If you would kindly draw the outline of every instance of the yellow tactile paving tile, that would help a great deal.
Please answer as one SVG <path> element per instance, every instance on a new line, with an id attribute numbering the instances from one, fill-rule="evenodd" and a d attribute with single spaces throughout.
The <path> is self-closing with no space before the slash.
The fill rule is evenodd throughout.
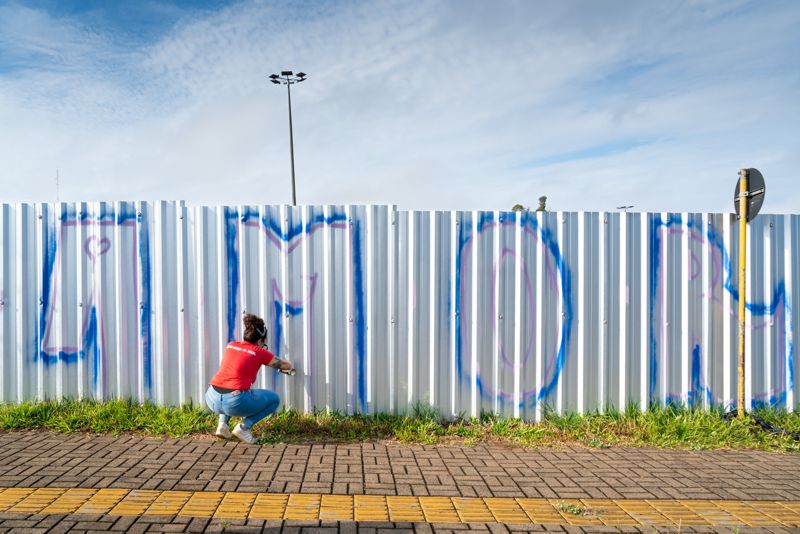
<path id="1" fill-rule="evenodd" d="M 40 512 L 44 514 L 67 514 L 74 513 L 98 492 L 94 489 L 74 488 L 66 491 L 48 506 Z"/>
<path id="2" fill-rule="evenodd" d="M 666 501 L 648 500 L 647 502 L 662 515 L 676 524 L 684 526 L 708 526 L 709 522 L 696 512 L 684 504 L 680 501 Z"/>
<path id="3" fill-rule="evenodd" d="M 726 501 L 714 501 L 717 506 L 728 512 L 738 521 L 743 522 L 748 526 L 754 527 L 772 525 L 776 524 L 775 520 L 759 511 L 758 504 L 756 508 L 744 502 Z"/>
<path id="4" fill-rule="evenodd" d="M 195 492 L 190 498 L 177 515 L 183 516 L 198 517 L 212 517 L 224 496 L 224 492 Z"/>
<path id="5" fill-rule="evenodd" d="M 67 490 L 63 488 L 38 488 L 5 511 L 9 513 L 19 513 L 36 514 L 48 506 Z"/>
<path id="6" fill-rule="evenodd" d="M 3 490 L 0 494 L 0 512 L 4 512 L 18 503 L 34 492 L 34 488 L 9 488 Z"/>
<path id="7" fill-rule="evenodd" d="M 764 503 L 759 503 L 757 508 L 762 512 L 785 525 L 791 527 L 796 527 L 800 526 L 800 523 L 796 523 L 797 519 L 797 513 L 793 511 L 782 503 L 778 502 L 762 502 Z"/>
<path id="8" fill-rule="evenodd" d="M 161 491 L 149 490 L 132 490 L 108 512 L 110 515 L 131 516 L 136 516 L 143 515 L 145 511 L 149 508 L 160 495 Z"/>
<path id="9" fill-rule="evenodd" d="M 353 496 L 349 495 L 322 495 L 319 515 L 319 519 L 323 521 L 353 521 L 354 511 Z"/>
<path id="10" fill-rule="evenodd" d="M 83 504 L 78 509 L 75 513 L 88 514 L 106 514 L 120 501 L 126 496 L 129 490 L 125 489 L 100 489 Z"/>
<path id="11" fill-rule="evenodd" d="M 646 500 L 615 500 L 621 509 L 640 524 L 648 526 L 673 525 L 674 523 L 652 506 Z"/>
<path id="12" fill-rule="evenodd" d="M 425 518 L 418 498 L 411 496 L 387 496 L 386 499 L 389 515 L 389 520 L 395 522 L 424 522 Z"/>
<path id="13" fill-rule="evenodd" d="M 385 496 L 371 495 L 354 495 L 354 517 L 355 521 L 389 521 L 389 516 L 388 507 Z"/>
<path id="14" fill-rule="evenodd" d="M 574 526 L 603 526 L 604 524 L 600 518 L 595 515 L 595 510 L 588 508 L 581 500 L 567 499 L 565 500 L 550 500 L 551 504 L 557 509 L 561 516 L 559 523 L 565 523 Z"/>
<path id="15" fill-rule="evenodd" d="M 223 519 L 239 519 L 246 520 L 249 514 L 250 509 L 254 502 L 256 497 L 256 493 L 244 492 L 226 492 L 213 517 Z"/>
<path id="16" fill-rule="evenodd" d="M 283 519 L 289 495 L 283 494 L 275 494 L 263 493 L 257 495 L 249 515 L 249 519 L 268 520 L 279 520 Z"/>
<path id="17" fill-rule="evenodd" d="M 424 514 L 426 522 L 433 523 L 461 523 L 459 517 L 454 505 L 451 497 L 420 497 L 420 504 Z"/>
<path id="18" fill-rule="evenodd" d="M 800 501 L 791 501 L 787 502 L 781 502 L 780 504 L 798 514 L 800 514 Z"/>
<path id="19" fill-rule="evenodd" d="M 484 498 L 483 500 L 486 506 L 495 518 L 494 522 L 511 524 L 528 523 L 529 519 L 528 516 L 515 499 L 501 498 Z"/>
<path id="20" fill-rule="evenodd" d="M 561 523 L 563 518 L 559 512 L 553 506 L 549 501 L 543 499 L 523 498 L 517 498 L 516 500 L 521 507 L 529 517 L 532 523 L 547 524 L 552 524 Z"/>
<path id="21" fill-rule="evenodd" d="M 0 488 L 0 512 L 27 514 L 69 514 L 152 515 L 276 520 L 287 519 L 337 521 L 377 521 L 451 523 L 502 523 L 513 524 L 548 523 L 578 526 L 647 526 L 680 527 L 684 526 L 731 527 L 783 527 L 793 529 L 800 527 L 800 501 L 638 500 L 593 499 L 571 500 L 516 498 L 482 498 L 355 495 L 281 494 L 238 492 L 202 492 L 75 488 Z"/>
<path id="22" fill-rule="evenodd" d="M 453 497 L 452 501 L 462 523 L 491 523 L 495 522 L 495 518 L 490 509 L 482 499 L 474 499 Z M 528 522 L 527 518 L 524 522 Z"/>
<path id="23" fill-rule="evenodd" d="M 598 499 L 582 499 L 581 501 L 591 515 L 599 518 L 602 525 L 619 527 L 628 526 L 637 526 L 640 524 L 628 514 L 615 502 L 609 499 L 602 500 Z"/>
<path id="24" fill-rule="evenodd" d="M 290 494 L 285 511 L 283 519 L 290 520 L 315 520 L 319 519 L 321 500 L 321 495 L 315 494 Z"/>
<path id="25" fill-rule="evenodd" d="M 697 501 L 682 501 L 684 505 L 695 513 L 710 525 L 721 525 L 730 524 L 734 526 L 740 526 L 745 523 L 735 521 L 735 517 L 709 500 L 699 500 Z"/>
<path id="26" fill-rule="evenodd" d="M 194 493 L 186 491 L 170 491 L 161 493 L 144 513 L 144 515 L 154 515 L 173 516 L 178 514 Z"/>

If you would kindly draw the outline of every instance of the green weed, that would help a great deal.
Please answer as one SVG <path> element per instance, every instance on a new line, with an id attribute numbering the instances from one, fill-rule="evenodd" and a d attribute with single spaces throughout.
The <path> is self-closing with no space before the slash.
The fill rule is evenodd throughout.
<path id="1" fill-rule="evenodd" d="M 589 515 L 589 511 L 587 508 L 577 505 L 569 503 L 565 503 L 561 502 L 563 503 L 559 503 L 558 508 L 559 510 L 573 515 L 582 516 Z"/>

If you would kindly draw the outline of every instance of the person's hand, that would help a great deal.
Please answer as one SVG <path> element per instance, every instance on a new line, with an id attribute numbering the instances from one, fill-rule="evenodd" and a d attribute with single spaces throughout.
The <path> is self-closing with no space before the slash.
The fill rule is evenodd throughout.
<path id="1" fill-rule="evenodd" d="M 293 376 L 296 372 L 296 370 L 293 364 L 288 360 L 283 360 L 281 363 L 281 372 L 282 372 L 288 375 Z"/>

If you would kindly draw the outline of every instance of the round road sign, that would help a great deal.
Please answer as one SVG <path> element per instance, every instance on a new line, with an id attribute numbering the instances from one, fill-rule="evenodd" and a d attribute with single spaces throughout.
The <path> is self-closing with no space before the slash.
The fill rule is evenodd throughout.
<path id="1" fill-rule="evenodd" d="M 762 174 L 755 168 L 747 169 L 748 175 L 747 211 L 747 220 L 749 221 L 755 218 L 759 212 L 763 203 L 765 195 L 765 183 Z M 739 206 L 741 176 L 736 185 L 734 197 L 735 210 L 737 215 L 740 213 Z"/>

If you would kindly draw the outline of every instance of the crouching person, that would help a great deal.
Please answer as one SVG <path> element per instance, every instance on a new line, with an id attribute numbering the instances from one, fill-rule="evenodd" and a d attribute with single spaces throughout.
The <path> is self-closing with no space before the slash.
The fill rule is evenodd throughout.
<path id="1" fill-rule="evenodd" d="M 271 367 L 286 372 L 294 372 L 294 366 L 287 360 L 279 358 L 265 348 L 267 331 L 264 321 L 256 315 L 248 314 L 244 318 L 244 341 L 233 341 L 226 346 L 219 369 L 211 380 L 205 397 L 208 407 L 215 413 L 219 414 L 219 423 L 215 433 L 218 437 L 227 438 L 234 436 L 243 442 L 256 443 L 256 438 L 250 433 L 254 425 L 277 410 L 280 404 L 280 398 L 276 392 L 251 388 L 262 365 Z M 230 431 L 229 422 L 231 417 L 243 417 L 242 421 Z"/>

